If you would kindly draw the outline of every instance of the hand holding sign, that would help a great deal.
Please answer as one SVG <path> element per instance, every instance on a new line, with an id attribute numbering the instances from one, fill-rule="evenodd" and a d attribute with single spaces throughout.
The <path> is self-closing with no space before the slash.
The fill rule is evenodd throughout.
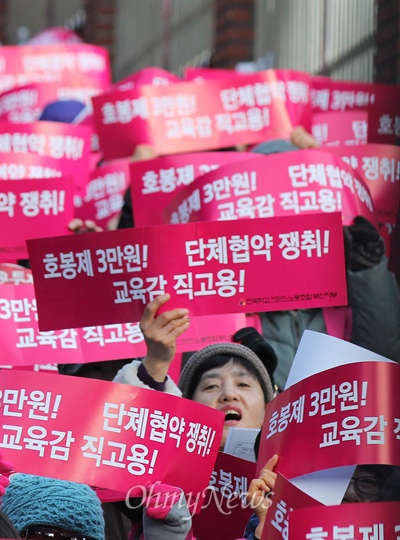
<path id="1" fill-rule="evenodd" d="M 170 365 L 176 353 L 176 340 L 189 326 L 189 309 L 179 308 L 165 312 L 157 316 L 157 312 L 170 298 L 170 294 L 162 294 L 147 304 L 140 322 L 140 328 L 144 336 L 147 347 L 147 353 L 143 363 L 149 375 L 157 381 L 162 382 L 166 376 Z"/>
<path id="2" fill-rule="evenodd" d="M 272 495 L 275 484 L 277 475 L 274 471 L 279 459 L 279 455 L 275 454 L 268 461 L 265 466 L 261 471 L 259 477 L 251 481 L 247 495 L 247 499 L 251 507 L 254 511 L 259 521 L 259 523 L 255 531 L 257 538 L 260 538 L 263 530 L 264 524 L 268 510 L 271 505 L 271 501 L 268 496 L 271 492 Z"/>
<path id="3" fill-rule="evenodd" d="M 92 232 L 102 232 L 103 228 L 98 226 L 93 220 L 84 220 L 77 218 L 75 218 L 68 223 L 68 230 L 69 230 L 76 234 Z"/>

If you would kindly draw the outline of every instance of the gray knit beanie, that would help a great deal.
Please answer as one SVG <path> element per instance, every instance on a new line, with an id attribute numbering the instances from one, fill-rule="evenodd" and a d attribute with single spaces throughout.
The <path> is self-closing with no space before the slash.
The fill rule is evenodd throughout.
<path id="1" fill-rule="evenodd" d="M 274 392 L 270 377 L 266 369 L 261 361 L 255 353 L 247 347 L 237 343 L 226 342 L 209 345 L 193 354 L 186 363 L 181 373 L 178 385 L 182 392 L 183 396 L 190 399 L 191 386 L 205 360 L 214 356 L 221 355 L 229 355 L 229 356 L 242 359 L 249 363 L 257 375 L 257 377 L 264 394 L 265 404 L 272 400 L 274 396 Z"/>
<path id="2" fill-rule="evenodd" d="M 20 533 L 29 526 L 40 525 L 60 528 L 73 531 L 79 534 L 101 540 L 105 540 L 105 525 L 101 503 L 95 492 L 87 485 L 73 482 L 21 473 L 11 475 L 11 481 L 2 500 L 1 509 Z"/>

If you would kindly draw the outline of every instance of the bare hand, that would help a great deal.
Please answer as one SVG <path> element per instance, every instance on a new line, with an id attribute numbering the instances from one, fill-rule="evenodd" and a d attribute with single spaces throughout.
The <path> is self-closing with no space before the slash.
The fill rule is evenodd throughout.
<path id="1" fill-rule="evenodd" d="M 143 363 L 148 373 L 157 381 L 162 382 L 165 378 L 170 364 L 175 356 L 176 350 L 176 340 L 189 326 L 188 309 L 183 308 L 179 308 L 167 311 L 157 316 L 157 312 L 170 298 L 170 294 L 164 294 L 159 296 L 149 303 L 146 307 L 140 322 L 140 328 L 144 336 L 147 347 L 147 353 Z"/>
<path id="2" fill-rule="evenodd" d="M 257 537 L 260 539 L 268 510 L 271 504 L 271 500 L 267 495 L 273 491 L 275 484 L 277 474 L 273 472 L 279 460 L 279 456 L 276 453 L 266 464 L 264 468 L 261 470 L 259 478 L 252 480 L 249 487 L 246 497 L 248 502 L 255 513 L 259 520 L 259 524 L 255 532 Z"/>
<path id="3" fill-rule="evenodd" d="M 296 126 L 293 130 L 291 134 L 291 142 L 296 146 L 301 149 L 316 148 L 320 146 L 316 139 L 307 131 L 301 126 Z"/>
<path id="4" fill-rule="evenodd" d="M 131 158 L 132 161 L 139 161 L 152 159 L 158 157 L 154 150 L 152 146 L 144 144 L 141 144 L 137 145 Z"/>
<path id="5" fill-rule="evenodd" d="M 86 220 L 84 221 L 80 219 L 76 218 L 68 222 L 68 229 L 76 234 L 86 233 L 91 232 L 101 232 L 104 230 L 100 227 L 92 220 Z"/>

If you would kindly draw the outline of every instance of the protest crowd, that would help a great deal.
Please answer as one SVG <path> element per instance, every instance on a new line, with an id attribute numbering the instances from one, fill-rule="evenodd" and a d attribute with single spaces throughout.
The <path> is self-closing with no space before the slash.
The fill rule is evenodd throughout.
<path id="1" fill-rule="evenodd" d="M 249 74 L 214 68 L 187 68 L 184 78 L 151 66 L 112 84 L 107 50 L 53 29 L 48 43 L 1 47 L 4 80 L 0 88 L 0 249 L 1 316 L 0 407 L 0 538 L 99 540 L 244 540 L 394 540 L 400 536 L 400 397 L 398 390 L 400 353 L 400 92 L 398 86 L 335 80 L 292 70 L 267 70 Z"/>

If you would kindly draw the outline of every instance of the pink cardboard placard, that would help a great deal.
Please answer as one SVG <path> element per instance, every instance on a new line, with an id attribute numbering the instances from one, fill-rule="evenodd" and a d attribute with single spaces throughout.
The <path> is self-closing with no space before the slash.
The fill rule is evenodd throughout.
<path id="1" fill-rule="evenodd" d="M 398 103 L 399 93 L 399 87 L 395 85 L 374 83 L 370 83 L 355 81 L 342 81 L 334 80 L 328 77 L 317 77 L 311 78 L 311 88 L 310 92 L 312 105 L 314 113 L 321 112 L 330 112 L 357 110 L 368 110 L 374 106 L 377 102 L 385 101 L 393 104 Z"/>
<path id="2" fill-rule="evenodd" d="M 14 262 L 20 259 L 28 259 L 25 242 L 27 238 L 36 238 L 48 236 L 58 236 L 68 233 L 67 225 L 74 216 L 73 197 L 73 177 L 68 177 L 53 179 L 25 180 L 18 181 L 0 180 L 0 262 Z"/>
<path id="3" fill-rule="evenodd" d="M 362 145 L 367 143 L 368 129 L 368 112 L 363 110 L 353 110 L 344 112 L 334 112 L 314 113 L 312 117 L 312 134 L 319 144 L 328 147 L 342 145 L 353 146 Z"/>
<path id="4" fill-rule="evenodd" d="M 361 146 L 329 148 L 330 153 L 341 158 L 355 169 L 364 180 L 371 194 L 374 210 L 378 220 L 380 233 L 385 241 L 387 254 L 390 254 L 391 238 L 395 229 L 396 220 L 400 203 L 400 148 L 397 146 L 381 144 L 366 144 Z"/>
<path id="5" fill-rule="evenodd" d="M 162 210 L 171 203 L 178 193 L 200 176 L 225 165 L 245 160 L 250 157 L 262 159 L 262 156 L 245 152 L 209 152 L 179 154 L 143 161 L 130 163 L 130 172 L 132 180 L 131 191 L 135 227 L 164 224 Z M 152 209 L 161 209 L 158 213 Z"/>
<path id="6" fill-rule="evenodd" d="M 211 315 L 221 313 L 242 313 L 347 304 L 342 227 L 339 213 L 251 220 L 208 222 L 131 229 L 27 241 L 38 306 L 40 331 L 139 320 L 146 304 L 165 290 L 172 295 L 165 309 L 188 306 L 191 316 Z"/>
<path id="7" fill-rule="evenodd" d="M 0 365 L 21 366 L 39 366 L 48 364 L 97 362 L 118 359 L 144 357 L 147 349 L 138 322 L 120 323 L 102 326 L 91 326 L 44 332 L 40 332 L 38 328 L 37 306 L 32 283 L 15 286 L 10 284 L 0 286 L 0 334 L 2 338 L 2 345 L 0 349 Z M 211 343 L 232 341 L 233 334 L 238 330 L 252 324 L 253 320 L 242 313 L 237 314 L 226 314 L 222 317 L 216 316 L 193 317 L 189 328 L 177 341 L 177 353 L 197 350 Z M 180 362 L 177 371 L 179 379 Z"/>
<path id="8" fill-rule="evenodd" d="M 2 64 L 2 76 L 0 82 L 0 94 L 13 88 L 31 83 L 56 83 L 60 88 L 78 85 L 82 87 L 91 86 L 101 89 L 107 88 L 111 83 L 111 72 L 108 52 L 106 48 L 88 44 L 79 44 L 64 43 L 60 44 L 1 46 L 0 57 Z"/>
<path id="9" fill-rule="evenodd" d="M 295 509 L 313 507 L 313 512 L 318 512 L 323 505 L 299 489 L 278 472 L 274 488 L 272 493 L 267 495 L 272 503 L 267 514 L 261 539 L 276 540 L 286 540 L 291 537 L 288 535 L 291 529 L 289 528 L 291 512 Z"/>
<path id="10" fill-rule="evenodd" d="M 196 538 L 207 538 L 212 530 L 212 540 L 235 540 L 242 536 L 247 522 L 253 512 L 246 500 L 246 493 L 255 475 L 255 463 L 250 462 L 224 453 L 219 451 L 214 467 L 206 495 L 200 513 L 196 513 L 193 517 L 193 532 Z"/>
<path id="11" fill-rule="evenodd" d="M 150 144 L 158 155 L 198 151 L 229 147 L 239 144 L 252 144 L 271 138 L 289 138 L 293 127 L 299 124 L 309 128 L 311 120 L 311 106 L 309 98 L 309 77 L 306 73 L 286 71 L 280 78 L 280 73 L 270 70 L 246 76 L 234 75 L 228 78 L 206 81 L 201 84 L 182 82 L 161 87 L 142 85 L 131 90 L 107 92 L 92 99 L 96 129 L 105 160 L 131 156 L 138 143 Z"/>
<path id="12" fill-rule="evenodd" d="M 399 507 L 399 502 L 366 502 L 368 503 L 345 504 L 337 506 L 320 507 L 316 508 L 312 507 L 299 509 L 295 509 L 290 515 L 288 540 L 333 539 L 340 537 L 350 539 L 355 538 L 375 540 L 398 540 L 398 534 L 400 530 Z M 267 537 L 263 535 L 262 540 Z"/>
<path id="13" fill-rule="evenodd" d="M 320 212 L 326 215 L 332 212 L 340 211 L 342 215 L 343 225 L 351 225 L 355 216 L 361 215 L 377 226 L 371 195 L 365 182 L 355 170 L 340 159 L 327 152 L 319 150 L 303 150 L 298 152 L 290 152 L 252 158 L 221 167 L 198 178 L 175 196 L 173 200 L 163 212 L 165 223 L 186 223 L 190 221 L 217 220 L 235 220 L 245 218 L 259 218 L 294 215 L 309 215 Z"/>
<path id="14" fill-rule="evenodd" d="M 23 86 L 19 86 L 7 91 L 0 95 L 0 120 L 15 123 L 29 123 L 38 121 L 41 114 L 46 105 L 54 101 L 61 100 L 78 100 L 85 104 L 90 112 L 92 109 L 91 97 L 102 92 L 102 88 L 96 87 L 91 85 L 85 86 L 80 85 L 78 81 L 73 79 L 68 82 L 68 86 L 63 87 L 56 83 L 31 83 Z"/>
<path id="15" fill-rule="evenodd" d="M 161 482 L 180 487 L 187 493 L 199 493 L 207 487 L 219 447 L 225 417 L 220 411 L 189 400 L 161 392 L 99 380 L 32 372 L 3 370 L 0 385 L 1 430 L 0 445 L 4 456 L 12 462 L 16 471 L 59 478 L 124 492 L 134 496 L 148 482 Z"/>
<path id="16" fill-rule="evenodd" d="M 89 172 L 89 165 L 91 129 L 87 126 L 76 125 L 57 122 L 40 121 L 29 124 L 15 124 L 0 122 L 0 153 L 20 163 L 24 163 L 25 156 L 31 153 L 35 154 L 41 158 L 51 158 L 60 163 L 58 168 L 63 172 L 63 176 L 73 175 L 76 189 L 81 192 L 87 184 Z"/>
<path id="17" fill-rule="evenodd" d="M 110 222 L 119 216 L 123 203 L 124 195 L 130 184 L 129 160 L 125 159 L 120 159 L 104 163 L 90 171 L 89 179 L 82 197 L 75 198 L 75 217 L 84 220 L 94 220 L 98 226 L 107 230 Z"/>
<path id="18" fill-rule="evenodd" d="M 353 362 L 327 370 L 307 378 L 284 391 L 268 404 L 260 442 L 259 463 L 264 463 L 276 452 L 280 457 L 277 468 L 281 473 L 290 478 L 333 467 L 370 463 L 400 465 L 400 448 L 398 411 L 400 410 L 400 398 L 397 386 L 400 373 L 400 366 L 396 362 Z M 313 455 L 313 460 L 299 460 L 298 455 Z M 377 380 L 381 381 L 381 385 L 376 385 Z"/>
<path id="19" fill-rule="evenodd" d="M 395 224 L 398 209 L 400 202 L 400 148 L 392 145 L 374 144 L 368 144 L 350 148 L 341 146 L 334 148 L 329 148 L 330 153 L 341 158 L 358 172 L 362 176 L 368 187 L 372 197 L 374 209 L 380 223 Z"/>
<path id="20" fill-rule="evenodd" d="M 400 115 L 399 111 L 400 93 L 400 87 L 397 85 L 397 100 L 389 101 L 382 100 L 370 107 L 368 111 L 368 142 L 380 144 L 400 145 Z"/>

